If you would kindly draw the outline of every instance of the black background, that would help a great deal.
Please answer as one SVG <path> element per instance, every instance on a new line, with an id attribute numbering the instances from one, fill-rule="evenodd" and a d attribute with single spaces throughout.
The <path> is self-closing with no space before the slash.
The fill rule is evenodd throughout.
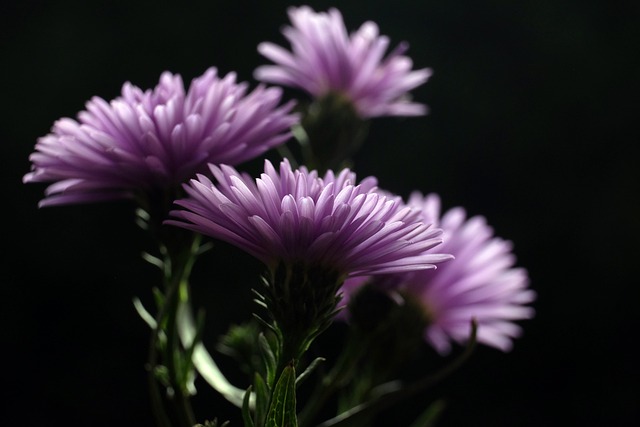
<path id="1" fill-rule="evenodd" d="M 354 165 L 360 177 L 376 174 L 382 186 L 405 196 L 414 189 L 440 192 L 445 207 L 464 205 L 470 214 L 484 214 L 499 235 L 514 241 L 519 264 L 528 268 L 538 296 L 535 319 L 522 323 L 526 332 L 509 354 L 482 347 L 466 366 L 431 394 L 402 407 L 399 413 L 412 415 L 437 394 L 450 400 L 441 426 L 639 425 L 639 353 L 632 348 L 639 336 L 637 276 L 639 227 L 638 99 L 640 3 L 585 0 L 373 1 L 363 2 L 308 2 L 319 11 L 337 4 L 351 30 L 370 18 L 396 43 L 407 39 L 416 68 L 431 67 L 436 71 L 429 83 L 413 92 L 416 99 L 429 105 L 432 113 L 424 118 L 385 118 L 374 121 L 367 143 Z M 3 425 L 152 426 L 143 368 L 149 331 L 133 311 L 131 299 L 137 295 L 147 302 L 157 274 L 138 257 L 150 244 L 133 223 L 132 205 L 122 203 L 36 209 L 45 186 L 21 184 L 34 144 L 60 116 L 74 116 L 92 95 L 113 99 L 127 79 L 142 88 L 153 87 L 164 69 L 181 74 L 187 82 L 215 64 L 223 74 L 236 70 L 240 80 L 254 83 L 251 72 L 265 61 L 255 52 L 257 43 L 267 40 L 284 44 L 279 28 L 287 23 L 286 2 L 212 1 L 115 1 L 3 2 L 0 25 L 2 186 L 3 202 L 1 318 Z M 212 342 L 229 320 L 239 321 L 249 316 L 249 290 L 260 268 L 253 259 L 229 246 L 219 244 L 195 269 L 194 284 L 200 303 L 210 306 L 206 338 Z M 195 403 L 201 417 L 234 417 L 238 414 L 200 382 Z M 389 416 L 384 425 L 404 425 Z"/>

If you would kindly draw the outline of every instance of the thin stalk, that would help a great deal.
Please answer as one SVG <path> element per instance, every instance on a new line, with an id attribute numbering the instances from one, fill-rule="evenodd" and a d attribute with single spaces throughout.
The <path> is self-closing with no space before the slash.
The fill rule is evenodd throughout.
<path id="1" fill-rule="evenodd" d="M 160 325 L 166 313 L 166 305 L 163 305 L 159 311 L 155 319 L 156 323 L 152 331 L 150 338 L 148 352 L 148 362 L 147 367 L 148 373 L 147 377 L 153 414 L 159 427 L 171 427 L 171 423 L 165 410 L 163 400 L 158 382 L 156 377 L 156 373 L 155 369 L 157 365 L 158 355 L 158 338 L 161 326 Z"/>
<path id="2" fill-rule="evenodd" d="M 472 319 L 471 326 L 471 334 L 465 350 L 450 363 L 440 370 L 417 381 L 401 387 L 397 389 L 397 385 L 393 382 L 382 385 L 378 388 L 383 389 L 388 387 L 391 391 L 386 392 L 375 398 L 369 401 L 356 406 L 349 410 L 342 413 L 337 416 L 318 425 L 318 427 L 349 427 L 361 424 L 364 420 L 365 424 L 374 415 L 402 401 L 410 398 L 441 381 L 450 375 L 462 366 L 471 356 L 477 344 L 477 323 L 475 319 Z"/>
<path id="3" fill-rule="evenodd" d="M 301 427 L 310 425 L 324 405 L 339 389 L 343 384 L 347 375 L 354 371 L 354 367 L 358 364 L 362 355 L 365 354 L 369 346 L 368 342 L 363 343 L 359 342 L 355 345 L 352 338 L 347 341 L 347 349 L 341 355 L 330 371 L 318 384 L 299 415 L 299 422 Z"/>
<path id="4" fill-rule="evenodd" d="M 187 427 L 192 427 L 195 423 L 195 417 L 191 405 L 188 391 L 185 389 L 184 384 L 185 379 L 180 371 L 180 361 L 183 356 L 183 350 L 180 343 L 177 331 L 177 323 L 176 323 L 178 303 L 180 298 L 180 290 L 181 286 L 186 286 L 186 281 L 181 281 L 176 284 L 176 292 L 170 291 L 170 300 L 166 302 L 170 309 L 167 314 L 167 319 L 166 332 L 167 340 L 164 357 L 174 395 L 172 398 L 174 400 L 177 415 L 180 420 L 180 425 Z"/>
<path id="5" fill-rule="evenodd" d="M 163 300 L 155 320 L 155 326 L 150 337 L 148 362 L 150 395 L 154 414 L 159 426 L 164 427 L 171 427 L 172 423 L 164 407 L 165 400 L 162 396 L 156 375 L 156 369 L 159 365 L 159 360 L 166 367 L 169 384 L 173 392 L 171 398 L 174 408 L 174 414 L 178 421 L 178 426 L 191 427 L 196 424 L 194 413 L 191 405 L 189 393 L 185 385 L 186 378 L 182 370 L 182 361 L 185 352 L 181 344 L 178 331 L 177 312 L 180 304 L 188 303 L 188 279 L 196 259 L 197 250 L 199 243 L 199 236 L 195 235 L 188 246 L 178 245 L 164 247 L 164 274 L 165 292 Z M 159 340 L 160 334 L 164 334 L 166 341 L 164 346 L 159 347 Z"/>

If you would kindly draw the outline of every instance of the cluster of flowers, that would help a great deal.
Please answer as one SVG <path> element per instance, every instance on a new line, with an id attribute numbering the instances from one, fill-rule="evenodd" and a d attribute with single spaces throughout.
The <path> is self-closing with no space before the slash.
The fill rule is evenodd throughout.
<path id="1" fill-rule="evenodd" d="M 381 116 L 414 116 L 426 114 L 426 106 L 409 101 L 408 92 L 428 80 L 430 69 L 414 70 L 403 43 L 388 55 L 389 38 L 379 35 L 377 26 L 369 21 L 349 35 L 338 10 L 318 14 L 307 6 L 288 10 L 292 25 L 282 30 L 292 50 L 269 43 L 259 44 L 258 51 L 275 64 L 258 67 L 254 76 L 263 83 L 250 92 L 248 83 L 237 83 L 234 72 L 221 77 L 213 67 L 185 87 L 180 76 L 165 72 L 154 89 L 145 91 L 125 82 L 121 96 L 109 102 L 95 96 L 75 119 L 63 118 L 55 123 L 50 134 L 40 138 L 30 159 L 33 165 L 24 182 L 51 182 L 40 205 L 47 206 L 100 201 L 159 193 L 169 194 L 178 199 L 156 219 L 167 227 L 177 227 L 234 244 L 262 261 L 274 273 L 283 265 L 331 272 L 337 278 L 337 304 L 347 306 L 364 285 L 417 301 L 425 315 L 424 339 L 443 355 L 451 351 L 451 341 L 463 343 L 469 339 L 471 318 L 478 323 L 477 341 L 507 351 L 521 331 L 515 321 L 532 317 L 535 294 L 528 287 L 527 271 L 516 267 L 511 243 L 496 237 L 482 216 L 468 218 L 461 207 L 441 212 L 439 196 L 415 193 L 407 200 L 378 188 L 375 177 L 358 180 L 352 170 L 309 169 L 286 157 L 278 166 L 265 159 L 264 172 L 256 179 L 234 168 L 288 142 L 303 116 L 293 101 L 282 103 L 283 90 L 265 84 L 288 86 L 304 91 L 315 101 L 339 95 L 362 121 Z M 349 320 L 348 313 L 337 318 Z"/>

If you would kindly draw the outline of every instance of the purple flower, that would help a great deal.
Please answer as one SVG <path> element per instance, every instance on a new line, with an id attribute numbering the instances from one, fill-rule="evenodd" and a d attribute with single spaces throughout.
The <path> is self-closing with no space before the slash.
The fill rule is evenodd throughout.
<path id="1" fill-rule="evenodd" d="M 525 305 L 535 300 L 535 293 L 528 288 L 529 280 L 526 270 L 514 267 L 515 261 L 511 243 L 495 236 L 492 228 L 488 226 L 484 217 L 478 216 L 467 219 L 465 211 L 461 207 L 454 208 L 441 215 L 439 196 L 432 194 L 425 197 L 418 193 L 413 193 L 407 205 L 422 209 L 424 221 L 432 223 L 443 230 L 443 243 L 437 250 L 454 255 L 455 259 L 438 265 L 438 270 L 420 271 L 386 277 L 380 287 L 415 297 L 421 302 L 428 320 L 428 325 L 425 331 L 425 338 L 441 355 L 451 351 L 451 340 L 462 343 L 469 339 L 471 318 L 475 318 L 478 324 L 477 338 L 478 342 L 506 351 L 511 349 L 513 339 L 521 335 L 521 329 L 514 321 L 533 317 L 534 309 Z M 347 297 L 364 284 L 362 280 L 348 280 L 342 288 Z"/>
<path id="2" fill-rule="evenodd" d="M 54 182 L 46 189 L 46 198 L 41 202 L 41 206 L 95 201 L 127 197 L 135 190 L 162 189 L 176 187 L 196 174 L 207 170 L 207 163 L 235 164 L 254 158 L 286 140 L 290 136 L 289 129 L 298 119 L 289 113 L 292 107 L 291 103 L 278 107 L 282 89 L 260 86 L 247 94 L 247 83 L 236 83 L 235 72 L 219 79 L 216 68 L 210 68 L 200 77 L 194 79 L 186 93 L 181 76 L 164 72 L 156 89 L 144 91 L 128 82 L 123 85 L 121 96 L 109 102 L 95 96 L 86 105 L 86 110 L 79 113 L 77 120 L 62 118 L 55 123 L 51 133 L 39 139 L 34 153 L 30 156 L 32 171 L 24 176 L 24 182 Z"/>
<path id="3" fill-rule="evenodd" d="M 441 242 L 440 231 L 421 221 L 420 212 L 407 206 L 398 198 L 390 198 L 376 192 L 376 179 L 369 177 L 356 184 L 356 175 L 346 168 L 336 176 L 331 170 L 323 177 L 303 167 L 293 171 L 288 161 L 284 160 L 277 171 L 269 161 L 265 161 L 264 173 L 256 180 L 228 166 L 211 166 L 211 171 L 218 183 L 214 184 L 205 176 L 200 175 L 184 187 L 189 197 L 175 202 L 185 209 L 170 212 L 175 219 L 166 222 L 231 243 L 251 254 L 273 269 L 281 263 L 302 264 L 352 276 L 400 272 L 434 268 L 434 263 L 449 259 L 448 255 L 425 252 Z"/>
<path id="4" fill-rule="evenodd" d="M 401 44 L 384 59 L 390 41 L 388 37 L 379 35 L 377 24 L 367 21 L 354 34 L 348 35 L 342 16 L 338 10 L 332 8 L 326 13 L 317 13 L 307 6 L 289 9 L 288 13 L 293 26 L 286 27 L 282 32 L 291 44 L 292 53 L 272 43 L 260 43 L 258 51 L 277 65 L 259 67 L 255 72 L 255 77 L 262 81 L 299 88 L 318 98 L 337 93 L 349 98 L 362 118 L 381 116 L 412 116 L 426 114 L 425 105 L 409 102 L 408 92 L 426 82 L 432 73 L 430 69 L 411 71 L 412 60 L 403 54 L 409 48 L 405 42 Z"/>

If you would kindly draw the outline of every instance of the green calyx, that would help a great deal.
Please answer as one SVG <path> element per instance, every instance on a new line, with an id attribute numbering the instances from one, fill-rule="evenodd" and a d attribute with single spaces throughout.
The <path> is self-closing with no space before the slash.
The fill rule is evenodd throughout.
<path id="1" fill-rule="evenodd" d="M 351 100 L 343 94 L 338 92 L 330 92 L 312 102 L 305 111 L 301 124 L 305 131 L 307 138 L 305 149 L 305 164 L 314 169 L 318 169 L 321 173 L 330 169 L 336 170 L 349 166 L 350 160 L 362 145 L 368 132 L 369 123 L 359 116 Z"/>
<path id="2" fill-rule="evenodd" d="M 279 338 L 280 344 L 280 368 L 293 361 L 297 363 L 302 355 L 308 348 L 312 341 L 330 325 L 336 313 L 336 308 L 340 298 L 337 293 L 344 280 L 344 275 L 334 270 L 302 263 L 288 263 L 282 262 L 270 271 L 268 276 L 264 278 L 264 287 L 262 292 L 255 292 L 259 295 L 257 301 L 266 308 L 271 322 L 266 322 Z"/>

